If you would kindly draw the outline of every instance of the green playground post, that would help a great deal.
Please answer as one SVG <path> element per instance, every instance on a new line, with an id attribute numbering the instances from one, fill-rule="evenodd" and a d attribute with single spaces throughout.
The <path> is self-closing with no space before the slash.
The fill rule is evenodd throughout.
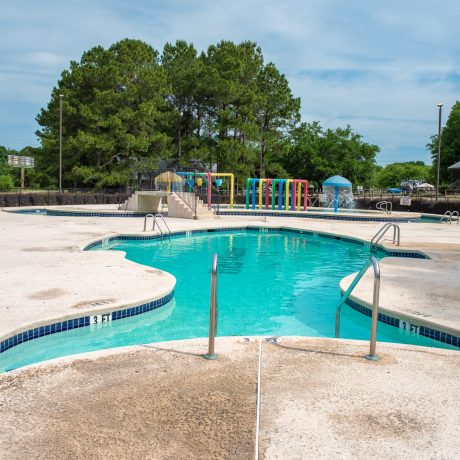
<path id="1" fill-rule="evenodd" d="M 246 185 L 246 209 L 249 209 L 249 194 L 250 184 L 252 179 L 251 178 L 247 178 Z"/>

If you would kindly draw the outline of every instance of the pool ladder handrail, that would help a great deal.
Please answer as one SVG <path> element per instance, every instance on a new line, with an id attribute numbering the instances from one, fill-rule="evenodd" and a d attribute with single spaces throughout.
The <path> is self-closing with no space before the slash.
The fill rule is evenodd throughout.
<path id="1" fill-rule="evenodd" d="M 217 334 L 218 311 L 217 298 L 217 280 L 218 260 L 218 256 L 215 252 L 212 257 L 211 276 L 210 304 L 209 336 L 208 345 L 208 353 L 202 356 L 206 359 L 210 360 L 214 360 L 218 357 L 215 353 L 215 338 Z"/>
<path id="2" fill-rule="evenodd" d="M 372 238 L 370 242 L 370 250 L 371 254 L 377 251 L 377 245 L 381 240 L 388 230 L 389 228 L 393 227 L 394 231 L 393 232 L 393 244 L 400 245 L 400 226 L 394 223 L 388 222 L 382 226 Z"/>
<path id="3" fill-rule="evenodd" d="M 373 299 L 373 304 L 371 325 L 370 346 L 369 354 L 365 356 L 366 359 L 374 361 L 380 359 L 376 352 L 377 324 L 378 320 L 379 299 L 380 291 L 380 268 L 379 263 L 376 257 L 370 256 L 355 277 L 341 298 L 336 310 L 335 337 L 340 338 L 340 324 L 341 306 L 345 303 L 356 286 L 372 264 L 373 268 L 374 274 Z"/>
<path id="4" fill-rule="evenodd" d="M 391 201 L 383 200 L 385 201 L 381 201 L 376 204 L 376 209 L 380 210 L 387 214 L 391 214 L 392 212 L 392 207 L 393 205 Z"/>
<path id="5" fill-rule="evenodd" d="M 152 228 L 151 231 L 154 231 L 156 226 L 157 226 L 162 238 L 163 238 L 165 233 L 167 233 L 170 240 L 171 238 L 171 232 L 169 227 L 164 218 L 163 214 L 159 213 L 158 213 L 154 215 L 152 214 L 147 214 L 144 218 L 144 230 L 143 230 L 145 233 L 147 226 L 147 222 L 149 217 L 153 218 Z M 158 222 L 158 226 L 157 223 L 157 219 L 162 219 L 166 229 L 163 231 Z"/>
<path id="6" fill-rule="evenodd" d="M 456 218 L 457 224 L 459 224 L 460 219 L 458 211 L 446 211 L 442 217 L 440 221 L 441 223 L 444 222 L 444 218 L 446 223 L 452 224 L 452 221 L 455 216 Z"/>
<path id="7" fill-rule="evenodd" d="M 143 231 L 145 232 L 146 230 L 148 218 L 151 217 L 153 219 L 154 219 L 154 215 L 152 214 L 146 214 L 144 218 L 144 224 Z"/>

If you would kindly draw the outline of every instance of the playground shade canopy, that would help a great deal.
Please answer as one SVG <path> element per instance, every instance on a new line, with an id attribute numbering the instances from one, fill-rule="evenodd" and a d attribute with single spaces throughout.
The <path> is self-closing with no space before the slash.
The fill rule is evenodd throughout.
<path id="1" fill-rule="evenodd" d="M 183 179 L 182 177 L 170 171 L 166 171 L 162 173 L 155 177 L 155 184 L 162 183 L 181 183 Z"/>
<path id="2" fill-rule="evenodd" d="M 325 180 L 322 184 L 323 187 L 343 187 L 350 188 L 352 187 L 352 183 L 348 180 L 345 178 L 341 176 L 335 175 L 336 176 L 332 176 Z"/>
<path id="3" fill-rule="evenodd" d="M 343 200 L 343 197 L 347 195 L 348 189 L 352 189 L 352 183 L 344 177 L 336 175 L 337 176 L 332 176 L 325 180 L 322 184 L 324 193 L 332 197 L 332 191 L 333 193 L 333 203 L 334 212 L 337 212 L 339 207 L 339 202 Z"/>

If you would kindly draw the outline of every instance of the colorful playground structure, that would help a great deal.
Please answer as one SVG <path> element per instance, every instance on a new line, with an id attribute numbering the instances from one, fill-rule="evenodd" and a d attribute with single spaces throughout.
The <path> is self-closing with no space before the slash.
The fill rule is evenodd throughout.
<path id="1" fill-rule="evenodd" d="M 258 209 L 263 209 L 263 198 L 265 195 L 265 209 L 280 210 L 300 210 L 302 199 L 302 187 L 303 189 L 303 210 L 307 211 L 308 203 L 308 181 L 305 179 L 270 179 L 248 178 L 246 182 L 246 209 L 250 209 L 250 200 L 252 209 L 256 209 L 256 196 L 258 193 Z M 276 197 L 278 194 L 278 203 L 276 207 Z M 256 192 L 256 184 L 258 185 Z"/>
<path id="2" fill-rule="evenodd" d="M 181 177 L 185 179 L 185 185 L 189 187 L 189 191 L 192 191 L 195 184 L 200 187 L 204 181 L 207 186 L 207 194 L 208 208 L 211 208 L 212 202 L 212 183 L 214 182 L 218 188 L 222 186 L 223 181 L 222 177 L 229 177 L 230 179 L 229 189 L 230 193 L 230 203 L 229 201 L 230 208 L 234 208 L 234 174 L 230 173 L 214 173 L 208 172 L 204 173 L 192 172 L 177 172 L 176 174 Z"/>

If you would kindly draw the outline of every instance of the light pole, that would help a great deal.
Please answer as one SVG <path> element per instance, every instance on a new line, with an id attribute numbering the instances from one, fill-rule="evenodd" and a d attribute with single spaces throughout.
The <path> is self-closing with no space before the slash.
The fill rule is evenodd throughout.
<path id="1" fill-rule="evenodd" d="M 59 193 L 62 193 L 62 114 L 63 94 L 59 94 L 59 100 L 60 98 L 59 105 Z"/>
<path id="2" fill-rule="evenodd" d="M 436 201 L 438 201 L 439 188 L 440 174 L 440 164 L 441 142 L 441 117 L 443 104 L 444 103 L 440 102 L 437 104 L 438 108 L 438 143 L 437 164 L 437 169 L 436 190 Z"/>

